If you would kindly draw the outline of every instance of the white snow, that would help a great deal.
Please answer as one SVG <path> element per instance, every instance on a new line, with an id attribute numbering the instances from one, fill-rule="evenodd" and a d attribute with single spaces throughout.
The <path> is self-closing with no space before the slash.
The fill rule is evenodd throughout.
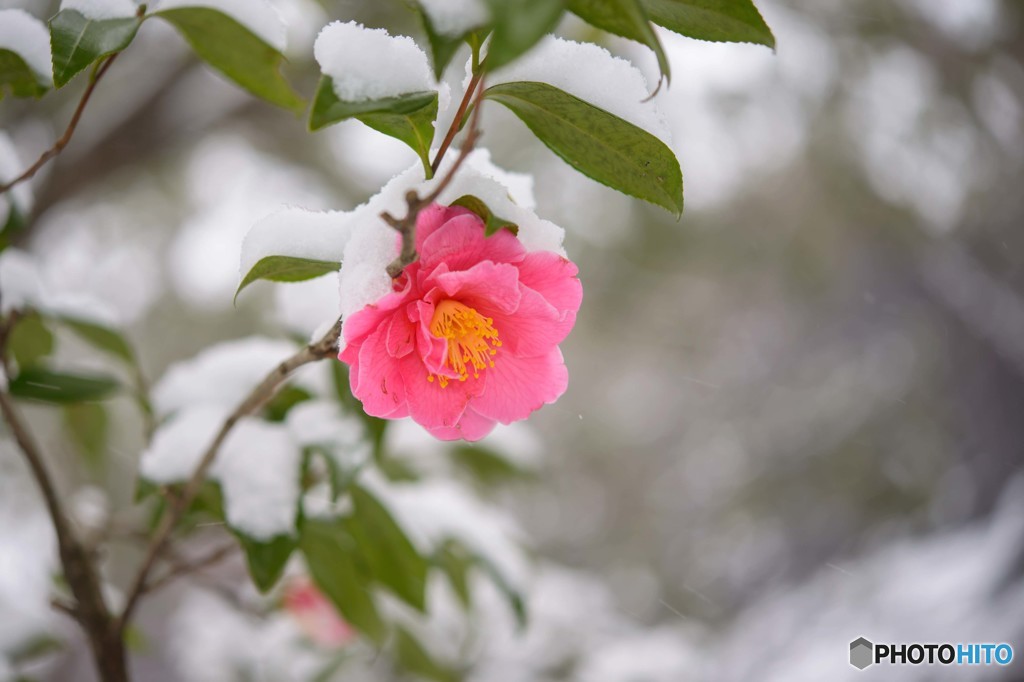
<path id="1" fill-rule="evenodd" d="M 369 29 L 358 23 L 337 21 L 329 24 L 321 31 L 314 45 L 314 55 L 323 73 L 331 78 L 335 94 L 343 101 L 355 102 L 388 98 L 410 93 L 434 90 L 435 86 L 426 55 L 412 39 L 406 36 L 392 36 L 384 29 Z"/>
<path id="2" fill-rule="evenodd" d="M 460 37 L 469 31 L 479 27 L 488 22 L 490 18 L 490 13 L 485 0 L 419 0 L 419 4 L 430 20 L 431 25 L 438 34 L 453 37 Z"/>
<path id="3" fill-rule="evenodd" d="M 379 217 L 385 210 L 396 216 L 404 216 L 406 209 L 404 197 L 408 190 L 415 189 L 422 196 L 430 193 L 455 161 L 457 153 L 446 156 L 434 179 L 425 182 L 422 166 L 417 163 L 387 183 L 378 194 L 351 212 L 352 233 L 345 251 L 339 278 L 342 316 L 347 316 L 391 292 L 391 281 L 386 272 L 386 266 L 398 255 L 399 245 L 395 231 Z M 518 237 L 528 250 L 547 250 L 563 253 L 562 244 L 564 232 L 560 227 L 538 217 L 531 209 L 534 203 L 527 179 L 521 175 L 508 173 L 493 165 L 488 150 L 478 149 L 473 151 L 437 201 L 447 204 L 464 195 L 471 194 L 483 200 L 494 213 L 519 225 Z"/>
<path id="4" fill-rule="evenodd" d="M 227 520 L 231 527 L 256 540 L 269 540 L 275 536 L 294 533 L 300 490 L 299 480 L 301 451 L 292 441 L 285 426 L 278 423 L 270 423 L 254 418 L 247 418 L 240 421 L 228 437 L 211 472 L 220 482 L 223 493 Z"/>
<path id="5" fill-rule="evenodd" d="M 646 101 L 650 95 L 647 82 L 642 73 L 627 60 L 613 56 L 605 49 L 592 43 L 581 43 L 552 36 L 548 36 L 520 59 L 488 76 L 487 87 L 504 83 L 526 81 L 547 83 L 588 102 L 649 132 L 671 146 L 671 135 L 666 118 L 653 101 Z M 470 66 L 467 62 L 465 88 L 470 78 Z"/>
<path id="6" fill-rule="evenodd" d="M 88 19 L 99 21 L 132 17 L 136 15 L 138 7 L 132 0 L 62 0 L 60 11 L 73 10 L 77 11 Z"/>
<path id="7" fill-rule="evenodd" d="M 19 55 L 31 70 L 36 73 L 41 83 L 48 85 L 52 84 L 52 68 L 50 50 L 49 31 L 41 21 L 21 9 L 0 9 L 0 48 L 12 51 Z"/>
<path id="8" fill-rule="evenodd" d="M 252 227 L 242 242 L 241 253 L 240 275 L 244 278 L 254 265 L 264 258 L 270 256 L 287 256 L 340 263 L 344 249 L 351 231 L 351 225 L 347 223 L 345 213 L 338 211 L 315 212 L 299 208 L 283 208 L 263 218 Z"/>
<path id="9" fill-rule="evenodd" d="M 231 409 L 241 402 L 256 385 L 278 364 L 295 353 L 299 349 L 293 342 L 259 337 L 250 337 L 219 344 L 206 348 L 191 359 L 177 363 L 170 367 L 153 389 L 153 402 L 159 414 L 166 415 L 186 408 L 204 404 Z"/>
<path id="10" fill-rule="evenodd" d="M 189 7 L 199 7 L 217 10 L 235 20 L 273 48 L 284 53 L 287 43 L 286 27 L 276 9 L 266 0 L 163 0 L 158 7 L 158 11 Z"/>
<path id="11" fill-rule="evenodd" d="M 220 482 L 223 493 L 227 520 L 231 527 L 257 540 L 269 540 L 275 536 L 293 533 L 299 496 L 300 449 L 292 440 L 284 424 L 265 422 L 255 418 L 245 418 L 236 425 L 222 445 L 210 473 L 211 478 Z M 161 485 L 188 480 L 229 413 L 226 409 L 205 405 L 186 409 L 160 428 L 141 458 L 140 473 L 147 480 Z"/>
<path id="12" fill-rule="evenodd" d="M 37 306 L 44 299 L 43 286 L 36 263 L 28 253 L 20 250 L 11 248 L 0 253 L 0 311 L 5 315 L 14 309 L 30 306 Z"/>

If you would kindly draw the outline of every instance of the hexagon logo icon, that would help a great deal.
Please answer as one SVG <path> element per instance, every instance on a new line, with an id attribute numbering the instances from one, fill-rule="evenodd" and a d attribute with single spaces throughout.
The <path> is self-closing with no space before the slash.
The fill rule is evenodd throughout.
<path id="1" fill-rule="evenodd" d="M 850 643 L 850 656 L 849 660 L 850 664 L 860 670 L 862 670 L 873 664 L 873 643 L 862 636 Z"/>

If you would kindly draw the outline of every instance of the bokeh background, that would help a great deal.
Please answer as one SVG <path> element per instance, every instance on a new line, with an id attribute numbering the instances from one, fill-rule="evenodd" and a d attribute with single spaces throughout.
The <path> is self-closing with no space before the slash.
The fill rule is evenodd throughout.
<path id="1" fill-rule="evenodd" d="M 533 553 L 556 567 L 533 595 L 545 630 L 473 679 L 620 682 L 695 680 L 1024 679 L 1024 667 L 855 670 L 846 663 L 849 641 L 1009 641 L 1024 659 L 1024 4 L 1011 0 L 757 0 L 779 47 L 707 44 L 661 32 L 675 75 L 655 100 L 668 116 L 684 173 L 686 208 L 681 220 L 580 177 L 535 140 L 517 119 L 493 105 L 484 113 L 484 144 L 503 168 L 535 174 L 536 211 L 567 229 L 567 251 L 580 267 L 586 297 L 575 331 L 563 347 L 572 378 L 568 394 L 530 419 L 530 480 L 487 490 L 488 499 L 515 516 Z M 253 221 L 282 204 L 341 209 L 355 207 L 416 158 L 400 144 L 351 122 L 311 135 L 297 118 L 255 100 L 200 64 L 169 29 L 149 24 L 103 81 L 71 146 L 34 181 L 32 223 L 16 245 L 36 255 L 54 287 L 93 293 L 115 308 L 137 342 L 149 377 L 213 343 L 258 333 L 279 336 L 319 321 L 332 293 L 330 283 L 253 287 L 232 307 L 240 241 Z M 114 508 L 127 502 L 142 435 L 128 401 L 111 411 L 108 446 L 81 466 L 58 418 L 34 411 L 69 495 L 105 496 Z M 287 72 L 308 93 L 314 85 L 311 40 L 327 20 L 351 18 L 423 38 L 415 17 L 402 2 L 279 0 L 295 49 Z M 0 122 L 28 161 L 61 131 L 82 85 L 37 102 L 3 101 Z M 657 65 L 643 49 L 566 19 L 560 34 L 599 42 L 634 61 L 654 81 Z M 44 667 L 44 679 L 89 679 L 83 654 Z M 180 679 L 158 642 L 146 662 L 146 680 Z M 47 18 L 58 3 L 0 0 Z M 350 679 L 391 679 L 385 669 L 369 667 Z M 457 92 L 464 62 L 457 58 L 449 76 Z"/>

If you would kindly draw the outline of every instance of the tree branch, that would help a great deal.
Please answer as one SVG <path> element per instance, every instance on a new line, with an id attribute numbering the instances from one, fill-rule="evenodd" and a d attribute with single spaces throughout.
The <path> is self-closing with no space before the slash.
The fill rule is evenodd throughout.
<path id="1" fill-rule="evenodd" d="M 206 475 L 224 442 L 241 419 L 253 414 L 270 400 L 276 391 L 293 372 L 304 365 L 321 360 L 336 353 L 341 326 L 340 320 L 320 340 L 303 348 L 297 353 L 280 364 L 242 401 L 226 420 L 208 448 L 180 494 L 163 515 L 138 572 L 129 590 L 125 608 L 117 622 L 121 631 L 127 625 L 140 597 L 149 589 L 149 576 L 167 545 L 171 534 L 179 521 L 200 491 Z"/>
<path id="2" fill-rule="evenodd" d="M 239 549 L 239 543 L 232 540 L 206 555 L 192 562 L 183 561 L 176 562 L 175 566 L 159 578 L 148 583 L 143 589 L 143 594 L 148 594 L 159 590 L 177 579 L 202 570 L 218 563 L 225 559 Z"/>
<path id="3" fill-rule="evenodd" d="M 127 682 L 127 672 L 124 646 L 103 596 L 100 577 L 86 549 L 74 530 L 44 461 L 41 450 L 12 401 L 8 391 L 0 391 L 0 411 L 22 452 L 39 487 L 55 530 L 63 573 L 76 602 L 68 607 L 71 615 L 80 622 L 87 635 L 101 679 L 107 682 Z M 18 318 L 17 313 L 11 313 L 0 330 L 0 356 L 8 385 L 10 381 L 6 344 L 10 333 Z"/>
<path id="4" fill-rule="evenodd" d="M 416 224 L 419 212 L 434 202 L 448 186 L 481 135 L 479 120 L 484 90 L 482 71 L 473 77 L 456 115 L 432 165 L 435 172 L 439 168 L 443 157 L 459 128 L 475 92 L 477 93 L 469 128 L 458 158 L 430 194 L 421 198 L 416 191 L 410 190 L 405 196 L 407 207 L 406 215 L 399 220 L 386 211 L 380 217 L 399 233 L 402 241 L 400 253 L 386 268 L 388 275 L 393 279 L 399 277 L 406 267 L 418 258 L 415 248 L 415 236 Z"/>
<path id="5" fill-rule="evenodd" d="M 4 194 L 15 186 L 30 179 L 47 163 L 60 154 L 70 142 L 72 138 L 86 106 L 100 80 L 118 56 L 119 52 L 111 55 L 102 62 L 90 75 L 89 83 L 82 96 L 63 135 L 47 150 L 39 157 L 37 161 L 20 175 L 7 183 L 0 185 L 0 195 Z"/>

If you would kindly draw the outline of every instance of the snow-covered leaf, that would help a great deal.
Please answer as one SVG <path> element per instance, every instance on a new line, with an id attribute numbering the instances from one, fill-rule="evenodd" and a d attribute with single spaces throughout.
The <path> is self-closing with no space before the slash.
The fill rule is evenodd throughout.
<path id="1" fill-rule="evenodd" d="M 545 83 L 532 82 L 503 83 L 487 89 L 485 96 L 504 105 L 514 112 L 543 143 L 577 170 L 597 181 L 625 193 L 661 206 L 678 215 L 683 209 L 683 185 L 680 167 L 671 149 L 655 136 L 636 126 L 587 102 Z"/>
<path id="2" fill-rule="evenodd" d="M 341 265 L 337 262 L 324 261 L 288 256 L 268 256 L 258 261 L 249 271 L 238 286 L 235 295 L 236 300 L 241 291 L 254 282 L 260 280 L 279 282 L 299 282 L 315 278 L 338 270 Z"/>
<path id="3" fill-rule="evenodd" d="M 402 141 L 415 151 L 426 168 L 430 168 L 429 151 L 433 139 L 438 109 L 438 94 L 434 92 L 412 93 L 386 99 L 351 102 L 342 101 L 337 96 L 330 77 L 324 75 L 319 85 L 310 114 L 309 127 L 313 131 L 350 118 L 355 118 L 373 129 Z"/>
<path id="4" fill-rule="evenodd" d="M 49 39 L 45 24 L 21 9 L 0 9 L 0 101 L 7 91 L 18 97 L 38 97 L 47 91 L 52 84 Z"/>
<path id="5" fill-rule="evenodd" d="M 199 6 L 163 8 L 155 14 L 174 25 L 200 57 L 223 74 L 253 94 L 287 109 L 298 110 L 305 104 L 278 71 L 283 59 L 280 47 L 274 45 L 232 16 L 217 9 Z"/>
<path id="6" fill-rule="evenodd" d="M 656 23 L 670 30 L 689 37 L 703 40 L 727 42 L 747 42 L 765 45 L 774 48 L 776 40 L 752 0 L 641 0 L 651 19 Z"/>
<path id="7" fill-rule="evenodd" d="M 54 84 L 59 88 L 66 84 L 77 74 L 101 58 L 123 50 L 132 42 L 142 18 L 117 18 L 98 20 L 86 16 L 76 9 L 63 9 L 49 21 Z"/>
<path id="8" fill-rule="evenodd" d="M 609 32 L 644 44 L 655 53 L 662 74 L 666 79 L 670 77 L 670 66 L 666 55 L 658 37 L 639 0 L 568 0 L 568 7 L 572 12 L 592 25 Z"/>
<path id="9" fill-rule="evenodd" d="M 355 561 L 356 543 L 340 522 L 316 519 L 306 519 L 301 526 L 300 545 L 312 578 L 321 591 L 328 597 L 344 618 L 377 645 L 383 643 L 387 629 L 378 612 L 375 601 L 366 579 L 360 573 Z"/>
<path id="10" fill-rule="evenodd" d="M 487 51 L 487 68 L 496 69 L 511 62 L 530 49 L 548 33 L 556 27 L 565 10 L 565 0 L 488 0 L 492 18 L 493 28 Z"/>
<path id="11" fill-rule="evenodd" d="M 11 394 L 20 398 L 58 404 L 64 404 L 105 399 L 119 389 L 119 384 L 115 379 L 102 375 L 59 372 L 38 366 L 24 368 L 11 382 L 9 388 Z"/>

